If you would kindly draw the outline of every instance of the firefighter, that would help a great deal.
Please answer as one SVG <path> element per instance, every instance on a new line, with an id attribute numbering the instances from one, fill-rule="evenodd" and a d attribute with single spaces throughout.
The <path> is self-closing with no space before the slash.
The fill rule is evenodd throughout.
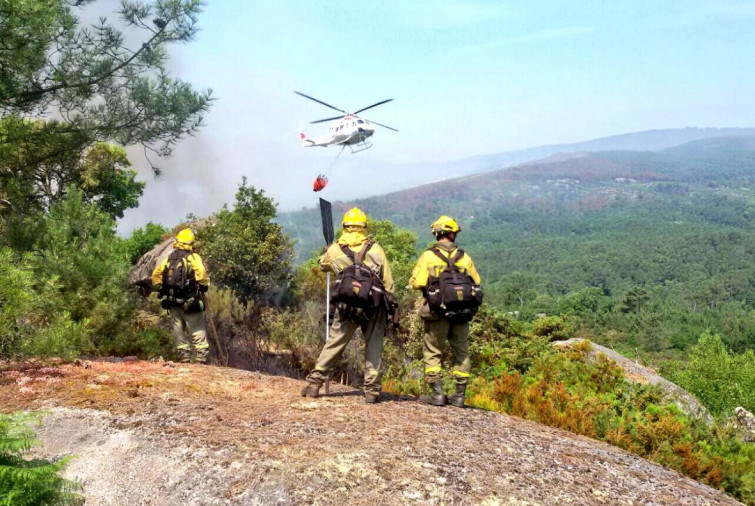
<path id="1" fill-rule="evenodd" d="M 200 256 L 192 250 L 196 235 L 188 228 L 179 231 L 173 244 L 174 251 L 154 269 L 152 276 L 153 289 L 158 291 L 162 307 L 168 310 L 173 324 L 174 341 L 180 361 L 186 363 L 194 361 L 201 363 L 207 362 L 209 352 L 203 311 L 205 309 L 201 294 L 208 290 L 210 282 L 206 269 Z"/>
<path id="2" fill-rule="evenodd" d="M 412 288 L 422 291 L 426 301 L 419 313 L 424 322 L 424 346 L 423 353 L 425 381 L 432 389 L 432 394 L 419 397 L 422 402 L 438 406 L 448 403 L 458 407 L 464 406 L 466 388 L 470 375 L 470 362 L 468 350 L 469 323 L 482 300 L 481 279 L 470 256 L 456 246 L 455 241 L 460 228 L 454 219 L 444 215 L 438 218 L 431 226 L 431 231 L 437 242 L 421 255 L 412 273 L 409 283 Z M 453 356 L 452 373 L 456 383 L 455 393 L 447 398 L 443 391 L 441 355 L 447 340 Z"/>
<path id="3" fill-rule="evenodd" d="M 335 273 L 336 280 L 331 300 L 335 305 L 336 310 L 330 330 L 330 338 L 325 344 L 301 394 L 306 397 L 319 397 L 321 386 L 338 363 L 357 328 L 361 328 L 365 343 L 364 399 L 368 403 L 379 403 L 381 387 L 381 359 L 387 315 L 386 300 L 393 299 L 394 283 L 390 267 L 382 247 L 368 238 L 366 232 L 367 218 L 364 212 L 357 208 L 353 208 L 344 214 L 342 222 L 343 232 L 338 241 L 328 247 L 318 261 L 321 270 Z"/>

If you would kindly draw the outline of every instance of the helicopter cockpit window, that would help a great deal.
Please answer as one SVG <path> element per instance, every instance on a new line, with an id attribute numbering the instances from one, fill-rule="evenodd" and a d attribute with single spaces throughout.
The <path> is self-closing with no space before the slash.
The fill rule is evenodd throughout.
<path id="1" fill-rule="evenodd" d="M 362 120 L 358 120 L 358 124 L 362 124 L 365 122 Z"/>

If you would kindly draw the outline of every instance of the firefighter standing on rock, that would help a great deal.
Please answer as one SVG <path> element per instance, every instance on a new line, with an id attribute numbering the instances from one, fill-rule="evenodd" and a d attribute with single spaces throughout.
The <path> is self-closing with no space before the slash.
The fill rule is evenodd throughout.
<path id="1" fill-rule="evenodd" d="M 464 406 L 466 388 L 470 374 L 470 361 L 468 349 L 469 322 L 476 312 L 482 300 L 481 279 L 470 256 L 456 246 L 455 240 L 460 228 L 454 219 L 442 215 L 431 226 L 431 231 L 438 241 L 421 255 L 409 281 L 411 287 L 422 291 L 426 301 L 419 313 L 424 321 L 424 346 L 423 355 L 425 370 L 425 380 L 432 388 L 432 394 L 419 397 L 422 402 L 438 406 L 448 403 L 458 407 Z M 443 391 L 441 355 L 446 340 L 450 345 L 453 358 L 452 373 L 456 381 L 456 392 L 447 398 Z"/>
<path id="2" fill-rule="evenodd" d="M 192 250 L 196 235 L 188 228 L 179 232 L 173 245 L 174 251 L 156 267 L 152 274 L 153 289 L 160 293 L 162 307 L 168 310 L 173 324 L 173 331 L 177 354 L 181 362 L 193 362 L 206 363 L 209 353 L 204 316 L 204 304 L 200 295 L 208 290 L 210 281 L 201 257 Z"/>
<path id="3" fill-rule="evenodd" d="M 364 212 L 354 207 L 344 215 L 342 222 L 343 232 L 337 242 L 330 245 L 318 261 L 321 270 L 336 273 L 336 280 L 331 301 L 335 304 L 337 310 L 330 329 L 330 338 L 325 344 L 320 354 L 315 367 L 307 377 L 307 385 L 300 391 L 303 397 L 319 397 L 320 388 L 338 363 L 357 328 L 361 328 L 365 341 L 365 363 L 364 386 L 365 403 L 375 403 L 379 401 L 381 388 L 380 368 L 383 343 L 387 320 L 387 303 L 393 300 L 394 283 L 390 267 L 382 247 L 368 238 L 366 234 L 367 217 Z"/>

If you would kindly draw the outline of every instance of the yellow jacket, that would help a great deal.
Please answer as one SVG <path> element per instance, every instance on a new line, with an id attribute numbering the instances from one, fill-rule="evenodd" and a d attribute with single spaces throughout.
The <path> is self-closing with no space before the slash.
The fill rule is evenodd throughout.
<path id="1" fill-rule="evenodd" d="M 196 282 L 205 286 L 209 286 L 210 282 L 206 269 L 200 256 L 196 253 L 192 253 L 185 257 L 191 268 Z M 154 269 L 152 276 L 152 283 L 155 290 L 159 290 L 162 286 L 163 273 L 168 263 L 168 256 Z M 192 250 L 191 246 L 187 245 L 183 243 L 175 242 L 172 248 L 179 250 Z"/>
<path id="2" fill-rule="evenodd" d="M 413 270 L 409 283 L 413 289 L 421 290 L 427 287 L 430 277 L 438 277 L 440 273 L 449 265 L 431 251 L 427 250 L 422 254 Z M 461 272 L 470 276 L 476 285 L 481 285 L 481 279 L 470 256 L 465 252 L 462 256 L 455 264 Z M 456 253 L 457 247 L 453 242 L 438 242 L 432 247 L 437 247 L 443 255 L 450 258 Z"/>
<path id="3" fill-rule="evenodd" d="M 352 260 L 344 253 L 339 245 L 343 244 L 356 254 L 361 250 L 364 244 L 369 239 L 363 231 L 345 231 L 338 240 L 337 243 L 331 244 L 323 255 L 319 258 L 318 262 L 321 270 L 333 272 L 338 275 L 345 267 L 353 264 Z M 394 292 L 394 281 L 392 277 L 391 269 L 384 251 L 379 244 L 374 243 L 365 256 L 364 261 L 364 265 L 372 270 L 382 280 L 385 290 L 392 293 Z"/>

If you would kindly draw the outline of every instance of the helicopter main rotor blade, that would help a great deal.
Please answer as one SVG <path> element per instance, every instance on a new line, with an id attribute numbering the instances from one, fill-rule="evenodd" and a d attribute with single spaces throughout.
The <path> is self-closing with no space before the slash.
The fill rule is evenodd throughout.
<path id="1" fill-rule="evenodd" d="M 345 114 L 349 114 L 347 112 L 343 110 L 333 106 L 315 98 L 299 92 L 295 90 L 295 93 L 301 96 L 321 104 L 327 107 Z"/>
<path id="2" fill-rule="evenodd" d="M 390 127 L 386 125 L 381 124 L 371 120 L 369 120 L 369 123 L 372 124 L 377 125 L 382 127 L 393 131 L 398 132 L 398 130 L 394 128 Z"/>
<path id="3" fill-rule="evenodd" d="M 343 118 L 345 116 L 338 116 L 334 117 L 318 120 L 310 122 L 310 124 L 312 124 L 324 122 L 331 121 Z"/>
<path id="4" fill-rule="evenodd" d="M 387 99 L 369 106 L 361 109 L 353 113 L 354 115 L 359 114 L 359 113 L 377 106 L 384 104 L 393 100 L 394 99 Z"/>

